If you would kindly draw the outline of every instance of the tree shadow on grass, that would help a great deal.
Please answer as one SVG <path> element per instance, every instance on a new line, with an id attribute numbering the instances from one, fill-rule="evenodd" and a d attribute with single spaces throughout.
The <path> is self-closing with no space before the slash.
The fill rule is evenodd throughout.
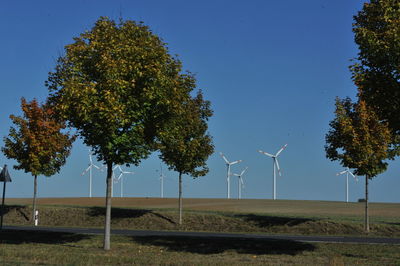
<path id="1" fill-rule="evenodd" d="M 400 223 L 392 222 L 385 222 L 385 224 L 391 225 L 400 226 Z"/>
<path id="2" fill-rule="evenodd" d="M 133 218 L 137 218 L 151 212 L 151 210 L 139 209 L 132 209 L 116 208 L 112 208 L 111 211 L 111 215 L 112 219 Z M 88 215 L 91 216 L 105 216 L 106 212 L 106 208 L 104 207 L 92 207 L 88 208 Z"/>
<path id="3" fill-rule="evenodd" d="M 90 238 L 89 235 L 70 233 L 62 232 L 52 232 L 38 231 L 14 230 L 4 229 L 0 231 L 0 244 L 16 244 L 31 243 L 54 244 L 62 244 L 66 243 L 77 242 L 81 240 Z"/>
<path id="4" fill-rule="evenodd" d="M 310 221 L 314 221 L 313 219 L 303 218 L 282 217 L 276 216 L 259 215 L 251 214 L 243 214 L 239 215 L 235 215 L 235 217 L 243 219 L 247 222 L 255 222 L 258 226 L 262 227 L 283 226 L 294 226 Z"/>
<path id="5" fill-rule="evenodd" d="M 111 215 L 112 219 L 134 218 L 138 218 L 146 214 L 151 214 L 155 216 L 165 220 L 170 223 L 175 224 L 175 222 L 169 218 L 153 211 L 152 210 L 140 209 L 134 209 L 116 208 L 112 208 L 111 211 Z M 88 215 L 93 216 L 102 216 L 104 217 L 106 212 L 106 208 L 104 207 L 91 207 L 89 208 L 88 209 Z"/>
<path id="6" fill-rule="evenodd" d="M 219 237 L 168 236 L 153 236 L 149 237 L 133 237 L 133 241 L 144 245 L 161 246 L 171 251 L 197 253 L 198 254 L 217 254 L 228 250 L 232 250 L 242 254 L 252 254 L 256 255 L 275 254 L 280 254 L 295 255 L 304 251 L 313 251 L 316 247 L 311 244 L 288 240 L 266 239 L 229 238 Z"/>
<path id="7" fill-rule="evenodd" d="M 27 213 L 26 212 L 26 206 L 18 205 L 5 205 L 3 211 L 3 216 L 10 212 L 15 210 L 20 215 L 27 221 L 29 221 L 30 220 Z M 1 212 L 1 206 L 0 208 L 0 214 Z"/>

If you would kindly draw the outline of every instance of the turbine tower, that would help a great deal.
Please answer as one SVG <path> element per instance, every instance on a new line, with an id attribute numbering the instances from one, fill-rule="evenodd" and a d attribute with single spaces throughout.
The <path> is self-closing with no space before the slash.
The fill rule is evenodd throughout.
<path id="1" fill-rule="evenodd" d="M 244 184 L 243 179 L 242 177 L 244 173 L 245 173 L 248 168 L 247 166 L 240 174 L 234 174 L 236 173 L 232 174 L 238 177 L 238 199 L 241 199 L 241 190 L 242 186 L 244 189 Z"/>
<path id="2" fill-rule="evenodd" d="M 348 202 L 348 187 L 349 177 L 349 173 L 356 181 L 357 182 L 358 182 L 358 178 L 352 173 L 348 167 L 345 170 L 338 173 L 335 175 L 338 176 L 344 174 L 346 174 L 346 188 L 345 186 L 346 192 L 346 202 Z"/>
<path id="3" fill-rule="evenodd" d="M 222 157 L 226 164 L 227 168 L 227 198 L 230 199 L 230 175 L 231 177 L 230 169 L 231 165 L 233 165 L 242 162 L 242 160 L 232 161 L 234 162 L 229 162 L 225 156 L 224 156 L 222 152 L 220 152 L 221 157 Z"/>
<path id="4" fill-rule="evenodd" d="M 90 162 L 88 167 L 83 171 L 81 175 L 83 176 L 84 175 L 89 171 L 89 197 L 92 197 L 92 169 L 93 167 L 97 169 L 102 171 L 98 166 L 93 163 L 92 157 L 92 153 L 89 149 L 89 162 Z"/>
<path id="5" fill-rule="evenodd" d="M 164 173 L 163 172 L 162 165 L 160 162 L 160 178 L 159 176 L 160 182 L 160 197 L 162 198 L 164 197 L 163 188 L 164 178 L 166 177 Z M 156 170 L 157 172 L 159 171 L 157 170 Z"/>
<path id="6" fill-rule="evenodd" d="M 121 182 L 120 192 L 120 196 L 122 199 L 123 195 L 123 175 L 126 174 L 134 174 L 134 172 L 127 171 L 123 171 L 120 165 L 116 165 L 118 166 L 115 166 L 113 170 L 117 169 L 117 167 L 120 172 L 120 174 L 117 179 L 114 175 L 114 179 L 116 183 L 119 181 Z"/>
<path id="7" fill-rule="evenodd" d="M 281 175 L 278 159 L 277 158 L 280 154 L 287 146 L 289 144 L 285 144 L 275 155 L 259 150 L 257 151 L 272 158 L 273 160 L 273 200 L 276 200 L 276 168 L 278 171 L 280 177 Z"/>

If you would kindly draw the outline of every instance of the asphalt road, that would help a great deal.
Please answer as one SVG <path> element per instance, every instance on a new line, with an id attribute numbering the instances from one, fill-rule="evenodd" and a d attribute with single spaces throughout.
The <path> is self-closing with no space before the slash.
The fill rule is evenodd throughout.
<path id="1" fill-rule="evenodd" d="M 288 235 L 277 235 L 255 234 L 218 233 L 200 232 L 167 231 L 128 230 L 122 230 L 111 230 L 111 234 L 131 236 L 146 236 L 175 237 L 186 237 L 211 238 L 251 239 L 276 240 L 290 240 L 294 241 L 316 243 L 316 242 L 327 243 L 344 243 L 367 244 L 389 244 L 400 245 L 400 238 L 363 237 L 353 237 L 349 236 L 344 237 L 338 236 L 310 236 Z M 86 228 L 76 228 L 54 227 L 12 226 L 3 226 L 3 229 L 17 230 L 62 232 L 84 234 L 103 234 L 104 229 Z"/>

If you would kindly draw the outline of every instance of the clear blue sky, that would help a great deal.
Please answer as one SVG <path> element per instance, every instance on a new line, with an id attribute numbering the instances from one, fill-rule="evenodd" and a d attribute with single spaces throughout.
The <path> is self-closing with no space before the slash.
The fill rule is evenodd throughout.
<path id="1" fill-rule="evenodd" d="M 353 15 L 362 8 L 363 0 L 253 1 L 115 1 L 82 0 L 64 1 L 18 1 L 5 0 L 0 3 L 0 89 L 2 94 L 0 108 L 0 122 L 1 136 L 7 135 L 10 124 L 9 114 L 20 114 L 20 98 L 45 100 L 48 90 L 43 86 L 49 72 L 54 68 L 56 58 L 63 53 L 64 45 L 71 43 L 73 38 L 91 27 L 100 15 L 115 19 L 122 18 L 142 21 L 166 41 L 172 54 L 178 54 L 186 69 L 196 74 L 199 86 L 211 102 L 214 112 L 209 129 L 214 138 L 216 152 L 209 159 L 210 174 L 195 180 L 189 177 L 184 178 L 184 197 L 226 197 L 226 168 L 218 152 L 222 150 L 230 160 L 242 159 L 242 163 L 232 167 L 232 172 L 239 172 L 246 166 L 250 167 L 244 177 L 246 185 L 242 195 L 246 198 L 272 198 L 272 160 L 258 153 L 258 148 L 274 154 L 285 142 L 289 145 L 279 158 L 284 175 L 277 182 L 277 199 L 320 200 L 344 200 L 345 178 L 334 175 L 342 169 L 339 163 L 327 160 L 324 153 L 325 135 L 333 115 L 335 97 L 356 96 L 348 69 L 350 59 L 358 54 L 351 29 Z M 80 174 L 87 166 L 87 148 L 77 141 L 67 162 L 60 173 L 50 178 L 39 177 L 39 197 L 76 197 L 88 195 L 88 177 Z M 130 167 L 136 174 L 125 178 L 125 195 L 159 197 L 158 169 L 160 161 L 155 154 L 138 167 Z M 388 171 L 370 182 L 371 201 L 400 202 L 398 190 L 400 166 L 398 160 L 390 163 Z M 7 197 L 32 197 L 33 178 L 22 171 L 10 170 L 13 181 L 8 187 Z M 177 197 L 177 173 L 167 172 L 164 191 L 167 197 Z M 105 196 L 105 173 L 94 172 L 93 196 Z M 354 201 L 363 197 L 364 182 L 350 181 L 350 200 Z M 232 197 L 237 197 L 237 179 L 232 177 Z M 12 166 L 14 162 L 6 159 L 1 153 L 0 163 Z M 115 194 L 119 195 L 119 185 L 115 185 Z"/>

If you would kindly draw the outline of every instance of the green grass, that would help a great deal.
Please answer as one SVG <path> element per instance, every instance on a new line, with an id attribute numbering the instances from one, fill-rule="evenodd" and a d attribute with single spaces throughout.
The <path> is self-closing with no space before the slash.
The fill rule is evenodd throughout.
<path id="1" fill-rule="evenodd" d="M 400 245 L 392 245 L 314 244 L 303 243 L 292 241 L 232 239 L 216 238 L 212 239 L 199 237 L 138 237 L 112 236 L 111 250 L 106 252 L 102 250 L 102 236 L 65 233 L 43 232 L 29 232 L 10 230 L 2 230 L 0 234 L 0 265 L 7 265 L 159 265 L 280 265 L 284 264 L 293 265 L 354 265 L 358 264 L 367 265 L 400 265 Z"/>
<path id="2" fill-rule="evenodd" d="M 328 217 L 268 214 L 208 211 L 184 211 L 183 225 L 177 225 L 178 215 L 176 210 L 168 209 L 152 209 L 112 208 L 112 229 L 158 230 L 174 230 L 193 231 L 253 233 L 317 235 L 350 235 L 355 236 L 364 235 L 362 219 L 352 219 L 348 216 L 334 216 Z M 39 212 L 39 225 L 44 226 L 85 227 L 103 228 L 104 218 L 105 211 L 104 207 L 83 207 L 49 206 L 38 206 Z M 375 217 L 371 223 L 371 231 L 370 236 L 400 237 L 400 218 Z M 4 221 L 4 225 L 31 225 L 31 206 L 7 205 Z"/>

